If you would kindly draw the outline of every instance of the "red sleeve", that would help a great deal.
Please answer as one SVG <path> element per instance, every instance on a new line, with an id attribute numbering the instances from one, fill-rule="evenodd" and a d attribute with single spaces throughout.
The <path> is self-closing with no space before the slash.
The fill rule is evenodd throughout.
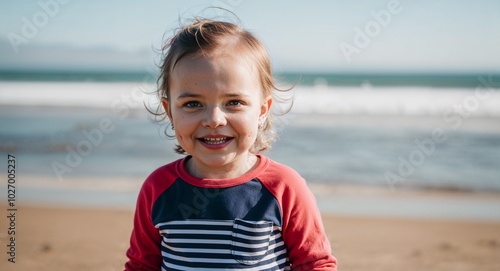
<path id="1" fill-rule="evenodd" d="M 146 181 L 141 189 L 138 197 L 134 219 L 134 226 L 130 241 L 130 247 L 126 254 L 129 260 L 125 265 L 125 271 L 142 270 L 152 270 L 157 271 L 161 269 L 161 264 L 162 258 L 160 250 L 161 236 L 156 228 L 154 227 L 151 216 L 151 212 L 153 203 L 153 193 L 148 181 Z"/>
<path id="2" fill-rule="evenodd" d="M 306 270 L 337 271 L 337 262 L 336 258 L 332 256 L 330 244 L 324 230 L 321 216 L 314 197 L 312 193 L 307 186 L 305 181 L 300 175 L 290 168 L 280 164 L 272 162 L 264 183 L 267 187 L 275 196 L 280 203 L 282 210 L 283 222 L 282 229 L 284 242 L 288 250 L 290 262 L 292 266 L 292 270 Z"/>

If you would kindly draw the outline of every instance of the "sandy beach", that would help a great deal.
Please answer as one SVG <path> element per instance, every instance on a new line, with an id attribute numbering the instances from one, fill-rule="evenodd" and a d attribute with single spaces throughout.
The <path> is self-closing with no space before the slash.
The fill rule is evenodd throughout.
<path id="1" fill-rule="evenodd" d="M 339 270 L 428 270 L 500 270 L 500 222 L 482 222 L 451 220 L 377 217 L 369 216 L 351 216 L 324 214 L 323 219 L 335 255 L 339 261 Z M 73 270 L 101 270 L 105 271 L 122 270 L 132 225 L 133 210 L 123 210 L 74 207 L 23 205 L 18 208 L 16 224 L 16 263 L 8 263 L 6 251 L 7 241 L 6 220 L 2 219 L 0 240 L 3 251 L 0 264 L 0 270 L 50 270 L 54 271 Z M 3 218 L 7 215 L 6 206 L 2 204 Z"/>

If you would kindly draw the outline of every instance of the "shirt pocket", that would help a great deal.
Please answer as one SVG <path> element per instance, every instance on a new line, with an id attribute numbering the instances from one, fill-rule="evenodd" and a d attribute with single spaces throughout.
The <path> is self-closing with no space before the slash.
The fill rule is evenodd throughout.
<path id="1" fill-rule="evenodd" d="M 265 257 L 268 252 L 271 236 L 273 229 L 273 223 L 269 221 L 247 221 L 239 219 L 235 219 L 233 226 L 231 240 L 231 253 L 234 259 L 239 262 L 246 265 L 254 265 L 261 261 Z"/>

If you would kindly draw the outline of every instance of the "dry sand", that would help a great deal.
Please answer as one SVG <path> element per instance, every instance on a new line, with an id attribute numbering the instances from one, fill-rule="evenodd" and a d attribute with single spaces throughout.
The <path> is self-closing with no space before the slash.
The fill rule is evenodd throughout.
<path id="1" fill-rule="evenodd" d="M 329 215 L 324 215 L 324 223 L 335 255 L 339 261 L 339 270 L 376 270 L 393 271 L 408 270 L 455 270 L 500 270 L 500 223 L 444 220 L 432 220 L 374 217 L 364 217 Z M 105 271 L 122 270 L 132 225 L 133 212 L 122 210 L 88 209 L 74 207 L 22 206 L 18 208 L 16 223 L 17 232 L 16 255 L 16 264 L 8 263 L 7 256 L 6 206 L 3 205 L 0 236 L 2 251 L 0 270 L 4 271 L 19 270 L 59 271 L 101 270 Z"/>

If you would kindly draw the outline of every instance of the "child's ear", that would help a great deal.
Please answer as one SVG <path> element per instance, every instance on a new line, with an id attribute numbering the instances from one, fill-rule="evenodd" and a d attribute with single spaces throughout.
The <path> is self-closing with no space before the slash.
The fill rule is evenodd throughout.
<path id="1" fill-rule="evenodd" d="M 261 106 L 261 110 L 260 114 L 259 119 L 262 123 L 264 123 L 267 117 L 270 112 L 273 101 L 272 97 L 269 94 L 264 100 Z"/>
<path id="2" fill-rule="evenodd" d="M 164 109 L 166 113 L 168 118 L 169 118 L 170 122 L 172 122 L 171 112 L 170 105 L 168 99 L 163 97 L 162 99 L 161 97 L 161 102 Z"/>

